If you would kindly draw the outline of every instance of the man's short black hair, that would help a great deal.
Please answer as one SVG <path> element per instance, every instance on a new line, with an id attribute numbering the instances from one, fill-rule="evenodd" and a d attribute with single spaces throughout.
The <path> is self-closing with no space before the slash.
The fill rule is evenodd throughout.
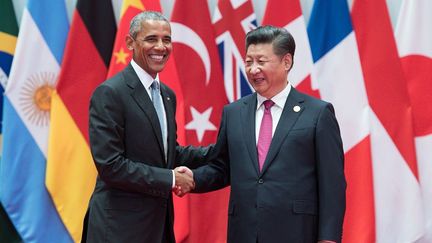
<path id="1" fill-rule="evenodd" d="M 266 26 L 261 26 L 247 33 L 246 38 L 246 51 L 251 44 L 264 44 L 273 43 L 273 50 L 276 55 L 280 57 L 285 56 L 288 52 L 294 59 L 295 46 L 295 42 L 293 36 L 284 28 L 275 27 L 270 25 L 264 25 Z"/>

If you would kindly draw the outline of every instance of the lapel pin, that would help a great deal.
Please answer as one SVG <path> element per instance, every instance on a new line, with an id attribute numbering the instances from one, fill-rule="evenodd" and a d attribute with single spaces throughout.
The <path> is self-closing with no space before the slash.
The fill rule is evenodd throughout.
<path id="1" fill-rule="evenodd" d="M 167 100 L 170 101 L 170 97 L 166 97 Z"/>
<path id="2" fill-rule="evenodd" d="M 300 106 L 297 105 L 293 107 L 293 111 L 295 112 L 299 112 L 301 110 Z"/>

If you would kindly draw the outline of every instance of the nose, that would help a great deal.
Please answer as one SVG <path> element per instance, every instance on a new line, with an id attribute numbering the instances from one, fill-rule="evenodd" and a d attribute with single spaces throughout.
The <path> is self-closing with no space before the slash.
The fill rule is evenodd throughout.
<path id="1" fill-rule="evenodd" d="M 160 49 L 164 49 L 165 47 L 165 46 L 162 39 L 161 39 L 159 40 L 158 40 L 154 47 L 155 48 Z"/>
<path id="2" fill-rule="evenodd" d="M 259 66 L 255 64 L 252 64 L 249 71 L 251 74 L 255 74 L 254 75 L 259 73 L 260 71 L 261 73 L 261 70 Z"/>

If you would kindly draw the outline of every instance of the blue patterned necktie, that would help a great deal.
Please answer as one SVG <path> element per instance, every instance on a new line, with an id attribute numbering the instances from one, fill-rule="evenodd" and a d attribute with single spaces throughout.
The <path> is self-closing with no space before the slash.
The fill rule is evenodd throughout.
<path id="1" fill-rule="evenodd" d="M 164 116 L 162 99 L 160 91 L 160 87 L 159 83 L 155 80 L 152 84 L 151 87 L 151 91 L 152 99 L 155 110 L 156 110 L 160 125 L 162 134 L 162 137 L 164 149 L 165 158 L 166 160 L 167 150 L 167 143 L 166 126 Z"/>

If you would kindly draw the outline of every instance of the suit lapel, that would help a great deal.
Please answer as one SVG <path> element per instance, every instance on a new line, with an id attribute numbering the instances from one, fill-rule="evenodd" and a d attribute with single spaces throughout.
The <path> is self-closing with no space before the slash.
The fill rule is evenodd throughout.
<path id="1" fill-rule="evenodd" d="M 175 112 L 175 106 L 173 98 L 175 98 L 169 95 L 166 85 L 161 82 L 161 92 L 166 114 L 167 124 L 167 142 L 168 140 L 167 147 L 168 150 L 167 155 L 167 160 L 168 168 L 173 168 L 174 159 L 174 155 L 176 144 L 176 135 Z M 174 148 L 174 150 L 172 149 L 170 148 Z"/>
<path id="2" fill-rule="evenodd" d="M 256 138 L 255 121 L 257 101 L 256 92 L 249 97 L 249 98 L 245 100 L 241 112 L 241 117 L 242 121 L 246 121 L 243 127 L 243 135 L 245 139 L 247 149 L 251 158 L 250 162 L 251 161 L 258 175 L 259 172 L 257 151 L 256 144 Z"/>
<path id="3" fill-rule="evenodd" d="M 283 141 L 290 131 L 305 108 L 303 104 L 304 99 L 300 97 L 298 92 L 292 87 L 286 102 L 279 121 L 277 126 L 265 161 L 263 166 L 262 173 L 264 173 L 274 159 L 277 154 L 280 150 Z M 297 112 L 293 110 L 295 106 L 299 106 L 301 108 Z"/>
<path id="4" fill-rule="evenodd" d="M 130 64 L 129 64 L 124 72 L 126 82 L 132 89 L 131 95 L 135 101 L 142 110 L 149 120 L 154 132 L 155 133 L 161 150 L 163 155 L 163 148 L 162 135 L 160 126 L 156 111 L 150 98 L 147 92 Z"/>

